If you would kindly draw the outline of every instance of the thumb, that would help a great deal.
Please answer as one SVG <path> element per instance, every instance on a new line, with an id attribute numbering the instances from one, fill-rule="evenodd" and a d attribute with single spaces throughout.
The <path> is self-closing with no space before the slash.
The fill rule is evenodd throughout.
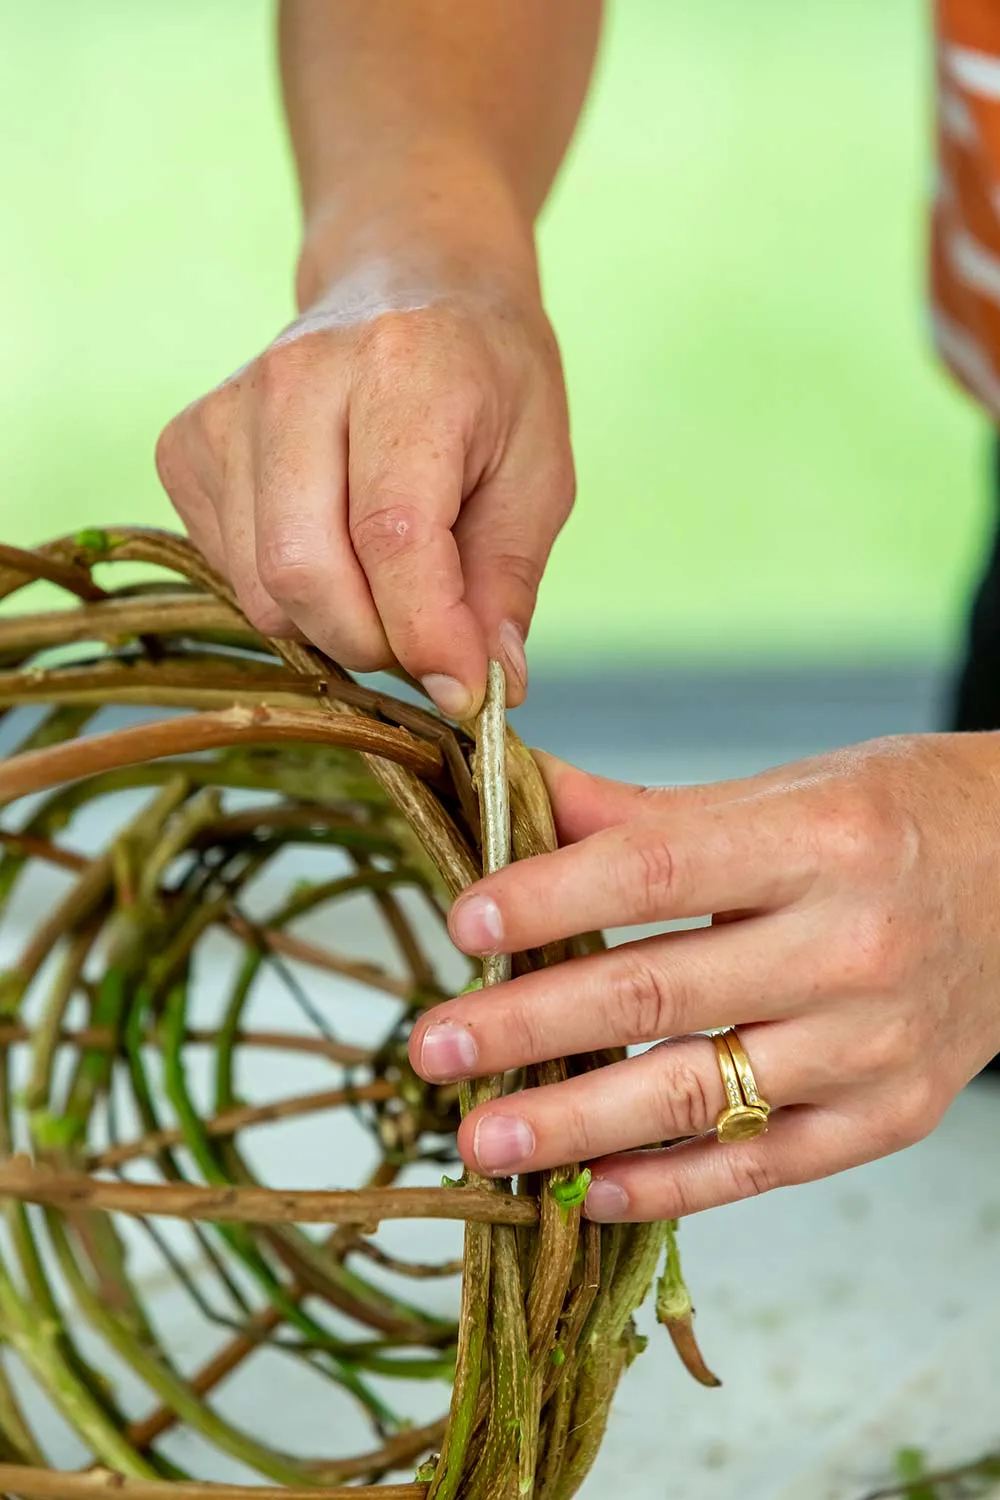
<path id="1" fill-rule="evenodd" d="M 572 466 L 568 456 L 564 462 L 539 463 L 535 472 L 522 478 L 519 464 L 507 464 L 466 501 L 454 531 L 462 561 L 465 600 L 483 629 L 491 655 L 497 656 L 506 667 L 508 707 L 518 706 L 526 695 L 528 673 L 525 642 L 535 608 L 539 586 L 555 539 L 571 511 L 574 489 Z"/>
<path id="2" fill-rule="evenodd" d="M 411 675 L 419 679 L 444 713 L 459 720 L 468 717 L 482 701 L 487 671 L 487 650 L 482 625 L 467 601 L 462 562 L 452 528 L 461 508 L 466 449 L 463 425 L 451 419 L 445 407 L 415 398 L 384 400 L 381 392 L 360 391 L 351 407 L 349 445 L 349 503 L 351 539 L 394 656 Z"/>

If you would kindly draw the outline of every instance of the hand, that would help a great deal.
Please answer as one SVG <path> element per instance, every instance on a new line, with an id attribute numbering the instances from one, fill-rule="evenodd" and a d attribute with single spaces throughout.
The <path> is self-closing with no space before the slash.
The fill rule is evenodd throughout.
<path id="1" fill-rule="evenodd" d="M 658 1047 L 602 1070 L 483 1105 L 462 1122 L 458 1144 L 472 1169 L 497 1176 L 589 1159 L 594 1173 L 585 1212 L 600 1220 L 664 1219 L 833 1173 L 912 1144 L 932 1130 L 958 1091 L 1000 1048 L 1000 735 L 923 736 L 880 741 L 741 781 L 687 789 L 647 790 L 603 781 L 542 757 L 564 848 L 490 876 L 460 897 L 450 913 L 451 936 L 465 952 L 520 951 L 591 929 L 718 914 L 712 926 L 654 936 L 445 1003 L 418 1021 L 410 1047 L 415 1068 L 434 1081 L 496 1072 L 582 1051 L 669 1038 Z M 774 1108 L 767 1134 L 725 1146 L 707 1135 L 725 1102 L 714 1049 L 708 1038 L 689 1034 L 737 1023 L 762 1093 Z M 632 1148 L 683 1137 L 683 1144 L 627 1155 Z"/>
<path id="2" fill-rule="evenodd" d="M 533 270 L 507 263 L 494 274 L 476 257 L 474 275 L 467 256 L 427 266 L 397 248 L 389 262 L 374 258 L 341 272 L 305 313 L 260 356 L 174 419 L 160 437 L 156 456 L 160 477 L 194 542 L 231 582 L 247 618 L 267 636 L 303 635 L 345 667 L 367 672 L 399 663 L 419 679 L 444 713 L 462 719 L 479 707 L 490 654 L 505 662 L 511 706 L 524 698 L 527 674 L 524 644 L 547 556 L 572 504 L 574 481 L 559 355 L 541 305 Z"/>

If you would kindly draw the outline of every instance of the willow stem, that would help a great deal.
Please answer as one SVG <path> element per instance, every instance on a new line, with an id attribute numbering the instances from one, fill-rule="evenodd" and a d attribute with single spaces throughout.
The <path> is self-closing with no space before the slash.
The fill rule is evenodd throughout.
<path id="1" fill-rule="evenodd" d="M 292 1486 L 270 1487 L 132 1479 L 110 1469 L 93 1469 L 85 1473 L 68 1473 L 0 1463 L 0 1488 L 5 1494 L 24 1496 L 39 1500 L 87 1500 L 93 1496 L 122 1495 L 132 1500 L 257 1500 L 273 1496 L 277 1500 L 424 1500 L 428 1486 L 422 1483 L 353 1487 Z"/>
<path id="2" fill-rule="evenodd" d="M 261 1187 L 215 1187 L 184 1183 L 157 1185 L 91 1179 L 81 1174 L 35 1168 L 22 1156 L 0 1163 L 0 1194 L 52 1207 L 96 1209 L 142 1217 L 147 1215 L 219 1222 L 256 1223 L 336 1223 L 375 1227 L 382 1220 L 424 1218 L 463 1220 L 476 1223 L 532 1224 L 538 1220 L 538 1205 L 535 1199 L 506 1197 L 476 1189 L 419 1187 L 342 1191 L 269 1189 Z"/>
<path id="3" fill-rule="evenodd" d="M 357 716 L 337 716 L 290 708 L 274 709 L 261 705 L 202 713 L 131 727 L 20 755 L 0 768 L 0 802 L 6 802 L 68 781 L 158 758 L 239 745 L 268 744 L 289 740 L 339 746 L 398 761 L 403 767 L 427 779 L 438 780 L 444 768 L 440 751 L 402 729 L 391 728 Z"/>

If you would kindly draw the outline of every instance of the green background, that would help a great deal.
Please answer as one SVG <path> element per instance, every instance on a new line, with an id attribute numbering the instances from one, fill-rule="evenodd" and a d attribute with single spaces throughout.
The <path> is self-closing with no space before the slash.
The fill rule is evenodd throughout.
<path id="1" fill-rule="evenodd" d="M 566 357 L 579 463 L 579 505 L 548 572 L 532 644 L 533 659 L 578 663 L 598 657 L 940 657 L 951 649 L 987 518 L 985 422 L 936 369 L 926 339 L 922 288 L 925 197 L 931 174 L 930 43 L 913 0 L 698 0 L 617 0 L 589 114 L 541 229 L 545 284 Z M 23 544 L 87 524 L 170 521 L 150 460 L 158 428 L 177 409 L 262 347 L 289 317 L 297 216 L 275 86 L 271 9 L 263 0 L 86 0 L 0 0 L 0 536 Z"/>

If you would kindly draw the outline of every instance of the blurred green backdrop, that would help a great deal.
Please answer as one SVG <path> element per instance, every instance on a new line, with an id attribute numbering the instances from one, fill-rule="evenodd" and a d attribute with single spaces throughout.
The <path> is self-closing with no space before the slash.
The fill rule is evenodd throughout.
<path id="1" fill-rule="evenodd" d="M 922 219 L 930 168 L 929 43 L 913 0 L 756 0 L 614 0 L 593 106 L 542 227 L 545 285 L 566 356 L 577 444 L 581 498 L 547 577 L 532 645 L 533 660 L 581 661 L 585 657 L 936 657 L 950 650 L 986 521 L 984 422 L 935 369 L 924 335 Z M 177 409 L 259 349 L 289 317 L 297 216 L 277 101 L 270 6 L 265 0 L 176 0 L 158 6 L 121 0 L 0 0 L 0 536 L 25 544 L 77 526 L 119 521 L 170 522 L 150 459 L 158 428 Z"/>

